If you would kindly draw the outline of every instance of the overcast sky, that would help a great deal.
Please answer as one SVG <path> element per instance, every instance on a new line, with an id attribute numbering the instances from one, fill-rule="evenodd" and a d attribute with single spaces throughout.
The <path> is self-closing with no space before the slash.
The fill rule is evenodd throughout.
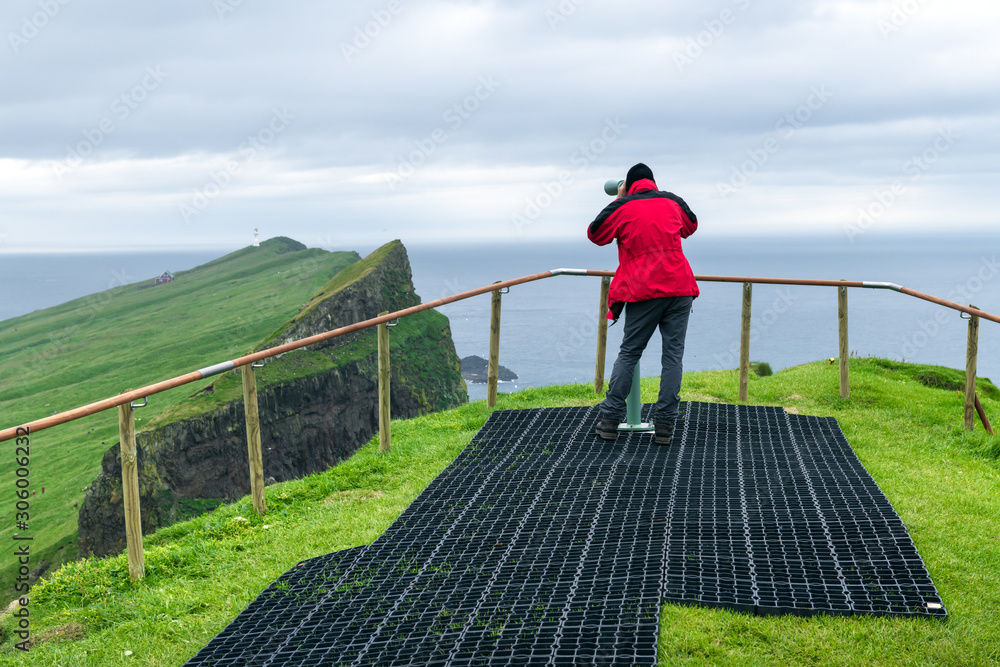
<path id="1" fill-rule="evenodd" d="M 2 11 L 0 138 L 0 252 L 70 249 L 240 247 L 260 228 L 262 239 L 282 234 L 327 249 L 370 246 L 398 237 L 407 242 L 490 238 L 507 241 L 575 237 L 609 200 L 601 186 L 639 160 L 652 167 L 660 188 L 681 195 L 699 216 L 703 234 L 833 233 L 853 238 L 869 233 L 996 228 L 1000 159 L 1000 5 L 994 0 L 788 1 L 730 0 L 672 3 L 632 0 L 493 1 L 381 0 L 341 3 L 294 0 L 175 0 L 153 3 L 106 0 L 7 0 Z"/>

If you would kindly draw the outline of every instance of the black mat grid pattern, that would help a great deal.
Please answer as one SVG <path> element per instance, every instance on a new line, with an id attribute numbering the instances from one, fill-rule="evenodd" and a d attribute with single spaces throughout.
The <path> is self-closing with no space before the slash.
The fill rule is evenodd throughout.
<path id="1" fill-rule="evenodd" d="M 835 420 L 786 414 L 781 408 L 684 403 L 673 447 L 655 447 L 650 433 L 621 434 L 612 446 L 592 436 L 596 408 L 557 408 L 495 412 L 469 445 L 374 543 L 302 562 L 281 577 L 187 664 L 191 665 L 612 665 L 655 665 L 659 605 L 664 601 L 723 607 L 754 613 L 944 615 L 937 592 L 902 523 L 846 442 Z"/>
<path id="2" fill-rule="evenodd" d="M 850 448 L 835 419 L 789 415 L 782 408 L 691 403 L 684 416 L 682 440 L 673 452 L 678 457 L 668 510 L 669 524 L 664 600 L 730 608 L 759 614 L 808 613 L 946 616 L 936 589 L 899 516 Z"/>

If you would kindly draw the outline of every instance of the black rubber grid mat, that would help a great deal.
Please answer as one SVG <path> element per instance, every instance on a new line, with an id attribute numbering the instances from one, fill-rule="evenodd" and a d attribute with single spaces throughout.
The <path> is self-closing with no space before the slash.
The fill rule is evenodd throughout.
<path id="1" fill-rule="evenodd" d="M 725 607 L 755 613 L 855 613 L 943 615 L 939 597 L 898 516 L 852 452 L 834 420 L 788 415 L 780 408 L 683 403 L 673 447 L 653 446 L 651 433 L 622 433 L 612 446 L 592 436 L 596 408 L 559 408 L 495 412 L 469 445 L 373 544 L 304 561 L 281 577 L 187 664 L 191 665 L 358 665 L 655 664 L 659 606 L 666 601 Z"/>
<path id="2" fill-rule="evenodd" d="M 682 437 L 670 448 L 676 459 L 668 513 L 669 524 L 664 600 L 730 608 L 761 614 L 853 614 L 946 616 L 938 594 L 900 518 L 850 448 L 835 419 L 789 415 L 782 408 L 689 403 L 678 424 Z"/>

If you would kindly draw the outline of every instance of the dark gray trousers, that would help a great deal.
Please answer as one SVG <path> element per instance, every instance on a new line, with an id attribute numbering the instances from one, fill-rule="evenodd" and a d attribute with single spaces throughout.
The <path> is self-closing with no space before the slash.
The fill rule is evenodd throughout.
<path id="1" fill-rule="evenodd" d="M 623 339 L 619 354 L 613 368 L 605 400 L 599 405 L 599 415 L 601 419 L 623 420 L 626 413 L 626 399 L 631 388 L 634 369 L 655 329 L 659 328 L 662 339 L 661 374 L 659 395 L 652 418 L 660 422 L 673 422 L 678 415 L 679 393 L 682 377 L 682 364 L 687 326 L 693 298 L 686 297 L 667 297 L 626 304 Z"/>

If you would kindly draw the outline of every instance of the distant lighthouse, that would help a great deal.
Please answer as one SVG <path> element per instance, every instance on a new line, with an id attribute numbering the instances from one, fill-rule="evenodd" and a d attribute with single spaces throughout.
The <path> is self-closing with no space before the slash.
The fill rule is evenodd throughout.
<path id="1" fill-rule="evenodd" d="M 257 228 L 255 228 L 254 233 L 254 238 L 252 246 L 254 247 L 258 247 L 260 246 L 259 237 L 259 232 Z"/>

